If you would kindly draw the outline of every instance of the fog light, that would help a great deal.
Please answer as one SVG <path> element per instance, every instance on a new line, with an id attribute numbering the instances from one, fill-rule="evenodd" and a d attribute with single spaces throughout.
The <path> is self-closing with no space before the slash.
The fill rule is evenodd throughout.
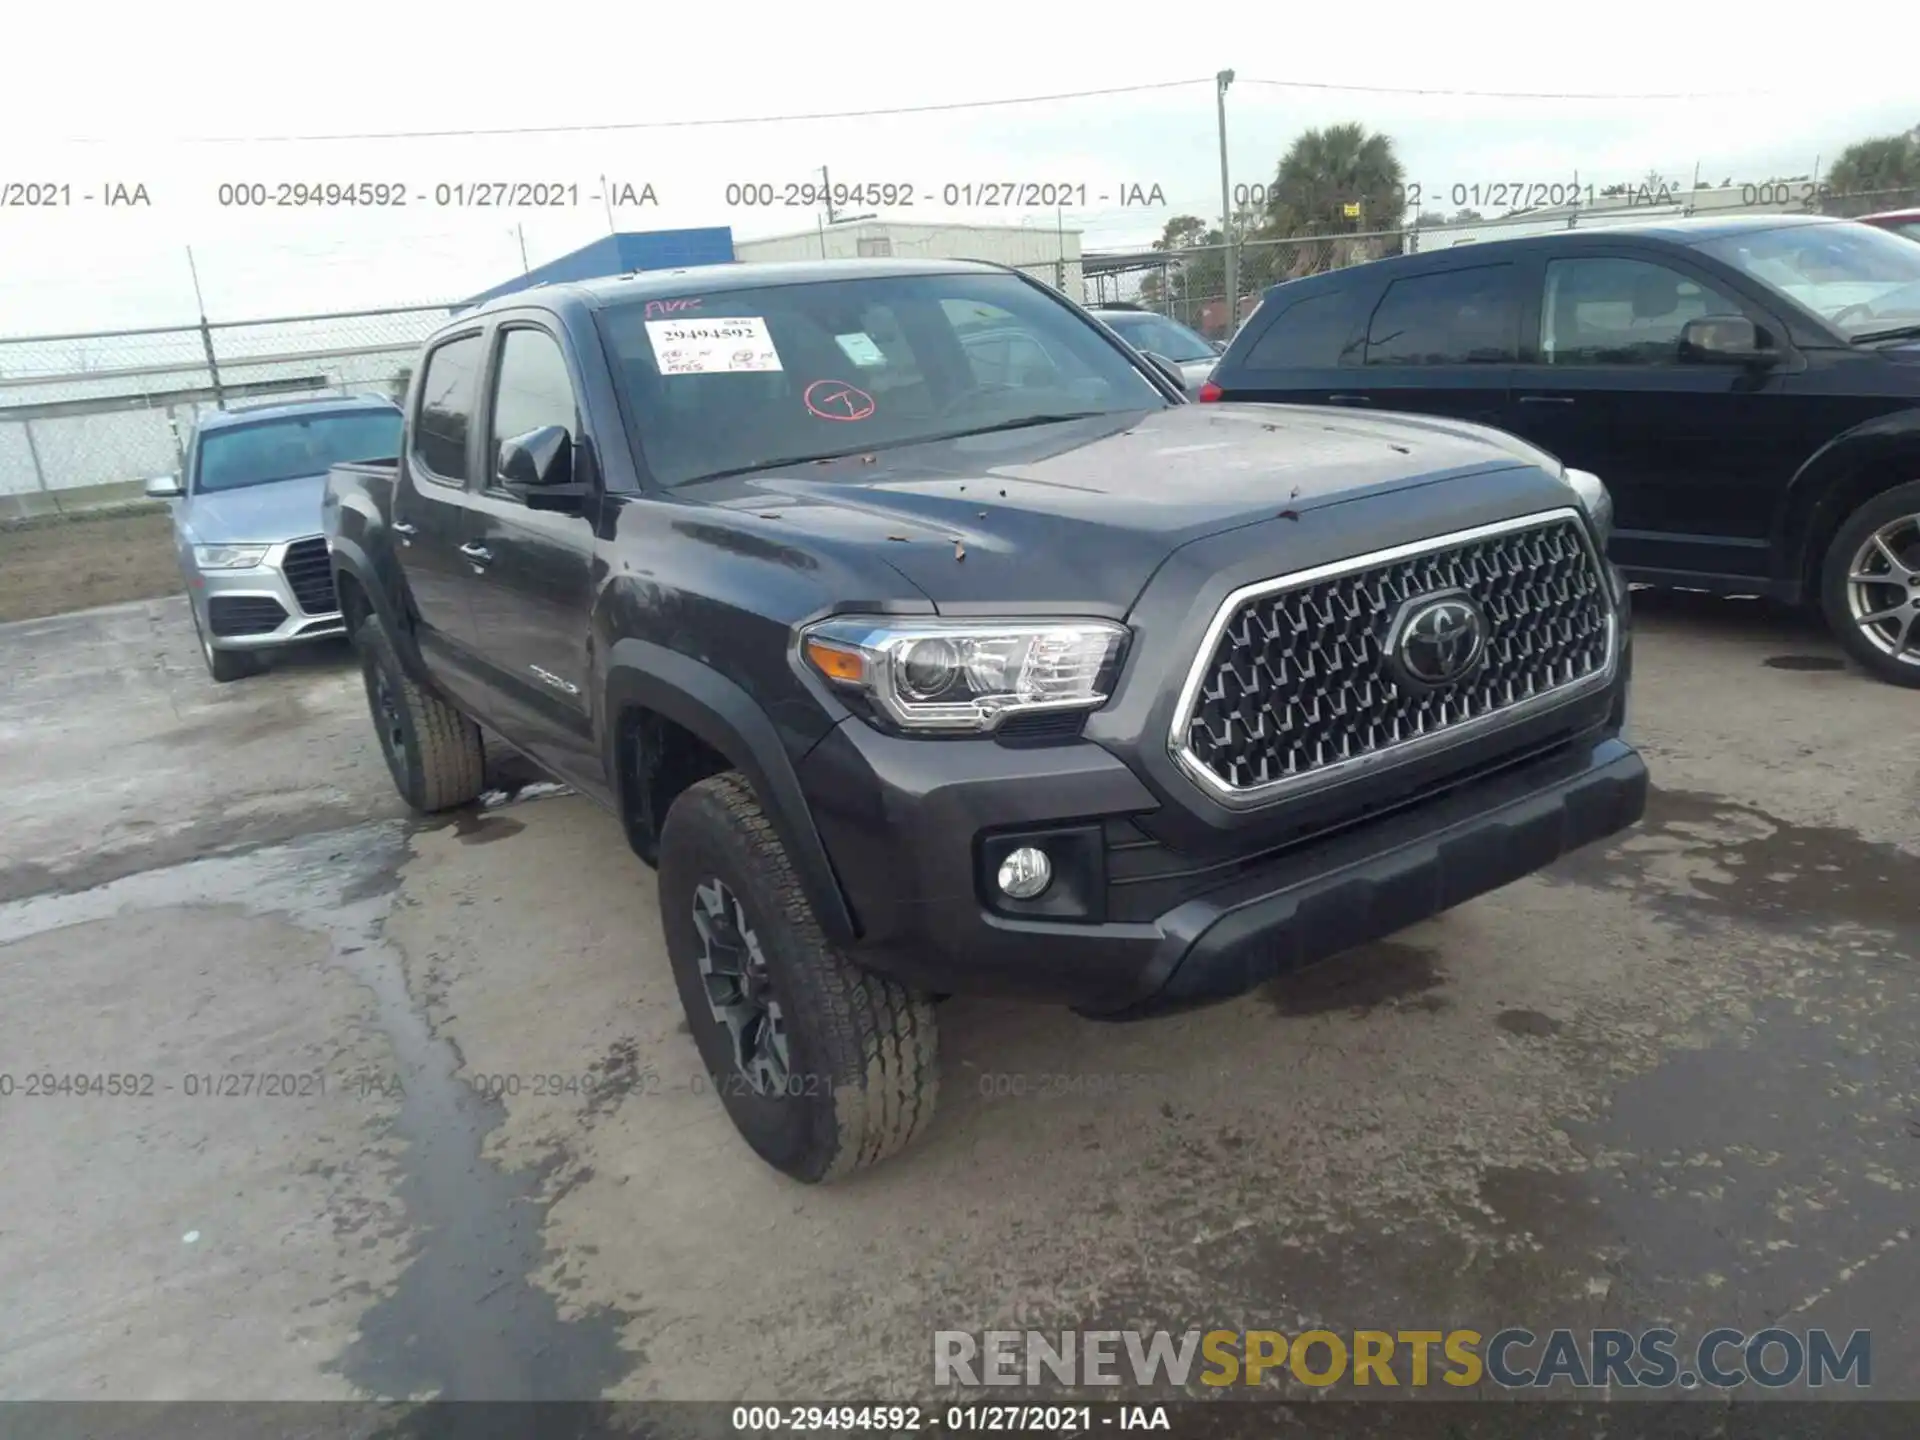
<path id="1" fill-rule="evenodd" d="M 1002 862 L 997 873 L 997 882 L 1001 891 L 1011 898 L 1022 900 L 1032 899 L 1044 892 L 1052 879 L 1052 866 L 1045 852 L 1035 847 L 1027 846 L 1012 851 Z"/>

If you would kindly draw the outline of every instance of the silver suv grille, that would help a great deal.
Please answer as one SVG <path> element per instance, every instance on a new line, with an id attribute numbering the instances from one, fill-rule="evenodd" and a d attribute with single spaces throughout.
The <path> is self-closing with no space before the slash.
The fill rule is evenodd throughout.
<path id="1" fill-rule="evenodd" d="M 1344 780 L 1363 768 L 1408 759 L 1576 698 L 1611 681 L 1616 659 L 1616 612 L 1604 570 L 1578 512 L 1567 509 L 1453 534 L 1248 586 L 1228 597 L 1212 624 L 1181 695 L 1170 739 L 1175 760 L 1205 789 L 1228 804 L 1255 803 Z M 1413 652 L 1400 644 L 1396 626 L 1427 608 L 1418 601 L 1448 592 L 1462 597 L 1485 641 L 1479 664 L 1454 683 L 1421 684 L 1402 660 Z"/>

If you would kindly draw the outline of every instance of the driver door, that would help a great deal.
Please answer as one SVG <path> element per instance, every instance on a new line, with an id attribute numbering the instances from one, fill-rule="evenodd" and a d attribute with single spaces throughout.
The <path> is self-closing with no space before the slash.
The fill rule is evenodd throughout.
<path id="1" fill-rule="evenodd" d="M 577 785 L 597 790 L 604 784 L 603 765 L 593 737 L 593 673 L 590 651 L 597 543 L 593 519 L 599 510 L 592 501 L 568 511 L 536 509 L 506 489 L 498 469 L 502 442 L 548 426 L 562 427 L 571 438 L 575 466 L 588 451 L 576 383 L 563 341 L 541 322 L 509 318 L 496 331 L 487 375 L 482 479 L 473 497 L 476 547 L 470 557 L 473 620 L 495 727 L 507 740 Z"/>
<path id="2" fill-rule="evenodd" d="M 1764 579 L 1773 571 L 1769 540 L 1773 518 L 1790 478 L 1811 451 L 1799 429 L 1794 379 L 1805 363 L 1789 349 L 1772 368 L 1683 361 L 1678 343 L 1686 321 L 1711 314 L 1745 315 L 1779 347 L 1787 333 L 1777 320 L 1681 258 L 1597 244 L 1573 252 L 1557 247 L 1532 273 L 1520 365 L 1515 368 L 1503 427 L 1549 451 L 1567 465 L 1596 473 L 1612 492 L 1617 519 L 1611 558 L 1634 571 Z"/>

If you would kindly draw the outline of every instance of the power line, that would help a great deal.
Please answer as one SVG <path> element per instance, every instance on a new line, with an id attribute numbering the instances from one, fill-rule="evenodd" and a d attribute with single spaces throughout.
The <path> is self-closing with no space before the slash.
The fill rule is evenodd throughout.
<path id="1" fill-rule="evenodd" d="M 1756 91 L 1736 92 L 1613 92 L 1595 93 L 1482 91 L 1478 90 L 1373 85 L 1262 79 L 1241 77 L 1238 83 L 1278 88 L 1394 95 L 1496 99 L 1580 101 L 1592 100 L 1625 101 L 1725 99 L 1764 93 Z"/>
<path id="2" fill-rule="evenodd" d="M 316 143 L 340 141 L 415 140 L 604 133 L 710 128 L 943 113 L 1039 104 L 1214 85 L 1214 76 L 1035 95 L 824 112 L 641 121 L 458 129 L 266 135 L 187 136 L 174 143 L 220 144 Z M 1761 92 L 1643 92 L 1565 93 L 1496 91 L 1247 78 L 1238 83 L 1283 89 L 1413 96 L 1550 101 L 1637 101 L 1721 99 Z M 66 143 L 111 143 L 101 137 L 86 137 Z"/>
<path id="3" fill-rule="evenodd" d="M 256 136 L 189 136 L 175 143 L 302 143 L 306 142 L 522 136 L 722 127 L 948 112 L 1045 103 L 1189 87 L 1212 83 L 1210 76 L 1196 79 L 1145 83 L 1049 94 L 883 108 L 793 114 L 469 129 Z M 79 143 L 102 143 L 97 136 Z"/>

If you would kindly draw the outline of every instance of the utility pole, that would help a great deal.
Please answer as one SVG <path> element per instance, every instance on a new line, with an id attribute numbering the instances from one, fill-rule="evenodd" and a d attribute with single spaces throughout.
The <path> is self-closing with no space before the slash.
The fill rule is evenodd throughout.
<path id="1" fill-rule="evenodd" d="M 820 170 L 823 180 L 823 189 L 825 200 L 827 223 L 831 224 L 836 223 L 837 219 L 834 210 L 830 180 L 827 167 L 823 165 Z"/>
<path id="2" fill-rule="evenodd" d="M 223 411 L 226 407 L 210 327 L 205 311 L 204 300 L 197 274 L 197 267 L 191 247 L 187 245 L 186 252 L 196 296 L 196 302 L 199 314 L 199 327 L 216 406 Z"/>
<path id="3" fill-rule="evenodd" d="M 1225 95 L 1234 78 L 1234 71 L 1226 68 L 1216 75 L 1222 211 L 1222 233 L 1225 244 L 1225 280 L 1228 306 L 1227 337 L 1231 338 L 1237 328 L 1238 318 L 1238 279 L 1237 253 L 1232 232 L 1233 212 L 1230 189 L 1226 126 Z"/>
<path id="4" fill-rule="evenodd" d="M 523 224 L 516 224 L 515 230 L 518 240 L 520 254 L 523 266 L 523 274 L 530 274 L 530 267 L 526 249 Z"/>

